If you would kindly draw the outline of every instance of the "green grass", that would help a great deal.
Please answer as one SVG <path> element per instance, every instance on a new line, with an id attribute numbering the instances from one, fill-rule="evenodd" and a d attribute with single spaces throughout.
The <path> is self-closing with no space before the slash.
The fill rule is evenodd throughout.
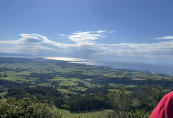
<path id="1" fill-rule="evenodd" d="M 79 113 L 70 113 L 69 111 L 60 109 L 59 110 L 62 115 L 62 118 L 106 118 L 106 114 L 109 112 L 111 112 L 111 110 L 100 111 L 94 112 Z"/>

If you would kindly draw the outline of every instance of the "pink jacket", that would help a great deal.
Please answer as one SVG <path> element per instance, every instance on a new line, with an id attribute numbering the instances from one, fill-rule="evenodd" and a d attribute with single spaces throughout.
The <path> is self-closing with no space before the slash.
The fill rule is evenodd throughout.
<path id="1" fill-rule="evenodd" d="M 171 93 L 166 94 L 161 100 L 158 104 L 153 111 L 150 116 L 150 118 L 173 118 L 173 92 L 169 92 Z"/>

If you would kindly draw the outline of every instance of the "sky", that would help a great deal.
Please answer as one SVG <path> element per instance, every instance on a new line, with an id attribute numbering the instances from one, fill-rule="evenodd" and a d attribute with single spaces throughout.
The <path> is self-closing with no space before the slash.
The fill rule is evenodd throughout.
<path id="1" fill-rule="evenodd" d="M 172 64 L 173 56 L 173 17 L 172 13 L 173 9 L 173 0 L 0 0 L 0 52 L 3 53 L 31 54 L 37 56 L 41 56 L 79 58 L 88 60 L 103 61 L 115 61 L 128 62 L 168 64 L 168 65 Z"/>

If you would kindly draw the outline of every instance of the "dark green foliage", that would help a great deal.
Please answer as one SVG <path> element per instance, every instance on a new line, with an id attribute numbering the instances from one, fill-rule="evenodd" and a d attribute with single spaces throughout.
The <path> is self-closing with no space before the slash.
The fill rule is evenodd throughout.
<path id="1" fill-rule="evenodd" d="M 20 88 L 14 89 L 16 88 L 10 89 L 8 91 L 8 95 L 6 96 L 16 97 L 14 98 L 20 99 L 29 95 L 34 95 L 40 102 L 44 102 L 55 105 L 59 108 L 61 108 L 69 110 L 72 112 L 82 112 L 99 110 L 104 109 L 113 109 L 117 111 L 134 111 L 143 109 L 144 110 L 149 112 L 154 108 L 161 98 L 165 92 L 163 92 L 163 89 L 159 87 L 155 88 L 154 88 L 150 86 L 142 87 L 135 91 L 129 93 L 125 88 L 121 88 L 118 90 L 114 92 L 108 92 L 100 88 L 100 89 L 96 88 L 95 90 L 89 91 L 92 93 L 88 93 L 80 95 L 63 95 L 56 90 L 55 88 L 38 86 L 39 87 L 24 88 L 18 89 Z"/>
<path id="2" fill-rule="evenodd" d="M 61 108 L 61 106 L 64 102 L 63 95 L 58 91 L 54 88 L 50 87 L 36 86 L 38 87 L 34 87 L 18 88 L 13 88 L 8 90 L 8 96 L 14 97 L 18 99 L 20 99 L 29 95 L 34 95 L 38 100 L 42 102 L 46 102 L 50 104 L 54 104 L 57 107 Z"/>
<path id="3" fill-rule="evenodd" d="M 115 111 L 113 112 L 108 114 L 107 117 L 108 118 L 149 118 L 149 114 L 146 112 L 141 111 L 133 112 L 119 111 Z"/>
<path id="4" fill-rule="evenodd" d="M 149 111 L 150 110 L 152 110 L 157 104 L 166 92 L 159 86 L 157 87 L 152 87 L 148 85 L 147 86 L 140 89 L 139 89 L 133 93 L 133 97 L 136 97 L 139 101 L 140 99 L 140 106 L 138 106 L 142 109 L 144 108 Z"/>
<path id="5" fill-rule="evenodd" d="M 75 98 L 71 100 L 69 106 L 70 104 L 70 109 L 68 109 L 72 112 L 83 112 L 97 110 L 103 109 L 106 108 L 104 109 L 108 108 L 108 104 L 104 103 L 106 102 L 106 100 L 101 98 L 97 98 L 97 96 L 82 96 L 84 97 L 79 97 L 75 99 Z M 100 96 L 103 97 L 105 96 Z"/>
<path id="6" fill-rule="evenodd" d="M 6 74 L 4 74 L 3 77 L 8 77 L 8 75 Z"/>
<path id="7" fill-rule="evenodd" d="M 110 93 L 108 94 L 109 100 L 112 104 L 113 108 L 115 109 L 114 112 L 110 113 L 107 117 L 108 118 L 148 118 L 151 112 L 158 103 L 165 93 L 161 87 L 158 87 L 154 88 L 150 86 L 145 86 L 147 87 L 140 88 L 136 91 L 130 94 L 126 94 L 127 91 L 126 90 L 121 88 L 119 92 L 114 94 L 112 93 Z"/>
<path id="8" fill-rule="evenodd" d="M 110 92 L 107 94 L 108 102 L 112 107 L 114 109 L 118 111 L 125 110 L 126 110 L 130 109 L 130 105 L 132 105 L 132 99 L 130 95 L 128 93 L 127 95 L 127 90 L 123 89 L 125 88 L 120 88 L 119 91 L 115 92 Z"/>
<path id="9" fill-rule="evenodd" d="M 37 100 L 33 97 L 27 97 L 20 99 L 16 100 L 15 98 L 5 98 L 0 100 L 0 118 L 61 118 L 61 114 L 59 113 L 55 107 L 45 103 L 43 103 Z"/>

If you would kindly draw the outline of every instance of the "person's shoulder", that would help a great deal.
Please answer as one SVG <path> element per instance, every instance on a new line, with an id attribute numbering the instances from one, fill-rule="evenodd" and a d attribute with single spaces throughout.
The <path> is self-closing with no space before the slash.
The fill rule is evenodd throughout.
<path id="1" fill-rule="evenodd" d="M 169 97 L 173 97 L 173 91 L 170 92 L 165 95 L 165 96 Z"/>
<path id="2" fill-rule="evenodd" d="M 168 93 L 162 98 L 165 100 L 169 99 L 170 101 L 170 99 L 173 100 L 173 91 L 172 91 Z"/>

